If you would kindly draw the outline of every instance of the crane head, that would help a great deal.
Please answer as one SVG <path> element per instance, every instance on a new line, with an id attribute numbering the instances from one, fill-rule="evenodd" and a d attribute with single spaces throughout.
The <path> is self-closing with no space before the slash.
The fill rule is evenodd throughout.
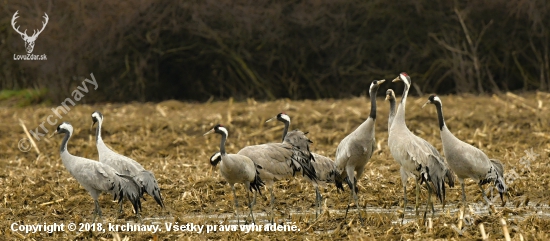
<path id="1" fill-rule="evenodd" d="M 67 122 L 62 122 L 57 128 L 55 133 L 53 134 L 58 134 L 65 133 L 72 134 L 73 132 L 73 128 L 71 124 Z"/>
<path id="2" fill-rule="evenodd" d="M 280 113 L 276 115 L 278 116 L 276 116 L 271 118 L 266 121 L 266 123 L 274 120 L 277 120 L 284 123 L 289 123 L 290 125 L 290 117 L 288 115 L 283 112 Z"/>
<path id="3" fill-rule="evenodd" d="M 98 111 L 94 111 L 91 116 L 93 122 L 91 126 L 92 129 L 95 124 L 96 123 L 100 121 L 102 122 L 103 119 L 103 115 Z"/>
<path id="4" fill-rule="evenodd" d="M 436 105 L 437 104 L 441 105 L 441 101 L 439 97 L 437 95 L 433 94 L 429 96 L 428 101 L 421 107 L 423 108 L 428 104 L 432 104 Z"/>
<path id="5" fill-rule="evenodd" d="M 225 135 L 226 138 L 228 136 L 228 132 L 226 128 L 222 125 L 220 124 L 216 124 L 211 130 L 204 134 L 202 135 L 205 136 L 211 133 L 217 133 L 221 135 Z"/>
<path id="6" fill-rule="evenodd" d="M 381 84 L 385 82 L 385 79 L 381 79 L 383 80 L 374 80 L 371 84 L 369 90 L 369 94 L 370 94 L 374 93 L 375 95 L 375 93 L 378 89 Z"/>
<path id="7" fill-rule="evenodd" d="M 210 163 L 212 166 L 216 166 L 221 160 L 221 153 L 219 152 L 217 152 L 213 154 L 210 158 Z"/>
<path id="8" fill-rule="evenodd" d="M 402 73 L 391 82 L 395 82 L 402 81 L 407 85 L 410 86 L 412 82 L 410 77 L 406 72 L 402 72 Z"/>
<path id="9" fill-rule="evenodd" d="M 395 100 L 395 94 L 393 90 L 392 89 L 388 89 L 386 92 L 386 96 L 385 100 Z"/>

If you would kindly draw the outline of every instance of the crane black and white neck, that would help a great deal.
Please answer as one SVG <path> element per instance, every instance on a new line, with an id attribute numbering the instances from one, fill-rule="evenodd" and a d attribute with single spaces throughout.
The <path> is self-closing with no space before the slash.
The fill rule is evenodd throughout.
<path id="1" fill-rule="evenodd" d="M 216 152 L 211 158 L 211 164 L 216 163 L 217 158 L 222 158 L 219 164 L 219 168 L 222 175 L 231 187 L 235 202 L 234 207 L 238 222 L 239 222 L 238 213 L 238 203 L 234 183 L 241 183 L 245 185 L 247 190 L 259 192 L 261 194 L 261 188 L 264 184 L 259 175 L 259 171 L 262 167 L 256 164 L 249 158 L 245 156 L 236 154 L 226 154 L 225 145 L 228 134 L 227 128 L 219 124 L 212 129 L 203 135 L 207 135 L 211 133 L 216 133 L 221 135 L 220 150 L 218 157 Z M 254 204 L 250 197 L 249 191 L 247 195 L 249 203 L 250 214 L 252 218 L 252 223 L 255 222 L 252 210 Z"/>
<path id="2" fill-rule="evenodd" d="M 320 213 L 321 206 L 322 200 L 322 196 L 319 190 L 319 184 L 324 186 L 328 183 L 335 183 L 337 189 L 343 190 L 342 182 L 337 182 L 341 180 L 334 161 L 329 158 L 322 155 L 316 153 L 312 153 L 315 160 L 314 162 L 311 162 L 315 170 L 317 179 L 315 181 L 307 176 L 305 176 L 310 182 L 314 186 L 316 193 L 316 218 Z M 291 138 L 285 138 L 290 125 L 290 118 L 287 114 L 283 113 L 279 113 L 278 115 L 265 122 L 268 122 L 275 119 L 283 123 L 284 123 L 284 129 L 282 139 L 294 145 L 301 145 L 298 143 L 294 143 L 295 141 Z"/>
<path id="3" fill-rule="evenodd" d="M 134 177 L 135 180 L 143 186 L 145 192 L 152 196 L 159 205 L 164 208 L 163 200 L 161 194 L 160 188 L 154 174 L 150 171 L 145 169 L 141 164 L 134 160 L 118 153 L 106 146 L 101 137 L 101 130 L 104 117 L 100 112 L 96 111 L 91 114 L 93 123 L 92 124 L 92 128 L 97 123 L 98 125 L 96 131 L 96 144 L 99 155 L 99 161 L 110 166 L 120 173 Z M 122 204 L 119 209 L 122 211 Z"/>
<path id="4" fill-rule="evenodd" d="M 487 197 L 482 185 L 486 183 L 493 183 L 499 192 L 502 203 L 504 204 L 503 195 L 506 191 L 507 187 L 504 178 L 504 170 L 503 165 L 499 160 L 491 159 L 481 150 L 469 144 L 462 141 L 453 135 L 448 128 L 444 120 L 441 99 L 435 95 L 431 95 L 423 106 L 427 104 L 432 104 L 436 107 L 441 138 L 445 155 L 449 166 L 456 174 L 461 185 L 463 197 L 462 197 L 464 206 L 466 206 L 466 197 L 464 183 L 464 178 L 470 178 L 477 182 L 483 197 L 489 206 L 493 205 Z"/>
<path id="5" fill-rule="evenodd" d="M 454 177 L 444 160 L 436 149 L 429 143 L 423 139 L 413 134 L 408 128 L 405 121 L 405 112 L 407 96 L 411 83 L 411 78 L 404 72 L 397 77 L 392 82 L 403 81 L 405 85 L 402 99 L 391 125 L 389 132 L 388 144 L 393 157 L 401 166 L 400 171 L 403 187 L 404 203 L 403 208 L 406 209 L 407 200 L 406 193 L 406 185 L 408 177 L 414 177 L 416 182 L 416 214 L 418 214 L 420 183 L 425 181 L 428 187 L 428 200 L 424 217 L 427 212 L 428 206 L 432 205 L 432 217 L 434 210 L 431 201 L 431 194 L 433 190 L 440 201 L 445 205 L 445 179 L 447 179 L 449 186 L 454 187 Z"/>
<path id="6" fill-rule="evenodd" d="M 392 89 L 388 89 L 386 92 L 386 96 L 385 100 L 390 102 L 390 107 L 388 121 L 388 134 L 389 134 L 391 127 L 391 125 L 395 116 L 396 110 L 396 99 L 394 91 Z"/>
<path id="7" fill-rule="evenodd" d="M 341 179 L 346 180 L 351 189 L 351 193 L 346 211 L 345 217 L 346 219 L 351 202 L 352 197 L 359 210 L 359 203 L 357 195 L 357 180 L 361 178 L 365 167 L 374 152 L 376 143 L 375 138 L 376 103 L 376 95 L 380 85 L 386 81 L 384 80 L 375 80 L 370 84 L 369 92 L 371 105 L 369 117 L 356 129 L 344 138 L 339 144 L 336 151 L 336 157 L 335 162 Z M 359 217 L 362 223 L 363 221 L 360 209 L 359 211 Z"/>
<path id="8" fill-rule="evenodd" d="M 210 164 L 215 167 L 221 160 L 221 153 L 219 152 L 217 152 L 213 154 L 210 158 Z"/>
<path id="9" fill-rule="evenodd" d="M 129 200 L 132 204 L 135 212 L 138 217 L 141 206 L 140 198 L 142 198 L 143 194 L 141 185 L 134 180 L 131 176 L 124 175 L 119 173 L 114 169 L 106 164 L 85 158 L 71 155 L 67 149 L 67 144 L 73 133 L 73 128 L 71 124 L 64 122 L 58 126 L 55 134 L 65 134 L 60 147 L 60 155 L 64 166 L 69 172 L 90 194 L 94 201 L 93 223 L 97 216 L 102 217 L 102 212 L 98 200 L 99 195 L 104 191 L 113 195 L 115 200 L 121 203 L 124 198 Z"/>

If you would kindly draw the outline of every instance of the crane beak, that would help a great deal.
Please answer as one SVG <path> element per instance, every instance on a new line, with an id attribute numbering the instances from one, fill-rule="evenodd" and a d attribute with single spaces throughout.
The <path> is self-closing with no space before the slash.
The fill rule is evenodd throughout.
<path id="1" fill-rule="evenodd" d="M 396 82 L 401 81 L 400 77 L 399 76 L 397 77 L 396 78 L 392 80 L 392 82 Z"/>
<path id="2" fill-rule="evenodd" d="M 422 105 L 422 109 L 423 108 L 428 104 L 430 103 L 429 99 L 427 102 Z"/>
<path id="3" fill-rule="evenodd" d="M 96 122 L 93 122 L 91 126 L 90 130 L 93 131 L 93 128 Z"/>
<path id="4" fill-rule="evenodd" d="M 52 138 L 53 136 L 58 134 L 57 131 L 53 132 L 48 138 Z"/>
<path id="5" fill-rule="evenodd" d="M 385 101 L 388 101 L 390 99 L 390 95 L 386 95 Z"/>
<path id="6" fill-rule="evenodd" d="M 213 130 L 215 129 L 211 129 L 211 130 L 204 134 L 202 135 L 205 136 L 215 131 Z"/>
<path id="7" fill-rule="evenodd" d="M 278 118 L 277 117 L 276 115 L 275 117 L 271 118 L 264 122 L 266 123 L 274 120 Z"/>
<path id="8" fill-rule="evenodd" d="M 380 85 L 385 82 L 385 79 L 380 80 L 378 81 L 378 85 Z"/>

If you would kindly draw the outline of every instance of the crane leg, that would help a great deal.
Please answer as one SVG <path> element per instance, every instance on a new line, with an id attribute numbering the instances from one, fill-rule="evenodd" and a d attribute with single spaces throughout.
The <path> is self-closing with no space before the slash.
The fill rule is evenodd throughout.
<path id="1" fill-rule="evenodd" d="M 488 199 L 485 193 L 485 191 L 482 186 L 482 185 L 478 183 L 478 185 L 482 193 L 482 195 L 484 199 L 487 203 L 489 207 L 492 205 L 491 201 Z"/>
<path id="2" fill-rule="evenodd" d="M 402 221 L 401 225 L 402 224 L 404 223 L 405 214 L 407 205 L 407 194 L 406 194 L 407 192 L 406 185 L 403 185 L 403 197 L 404 195 L 403 200 L 404 200 L 403 205 L 403 214 Z"/>
<path id="3" fill-rule="evenodd" d="M 416 193 L 415 205 L 416 217 L 418 217 L 419 213 L 418 209 L 420 205 L 419 201 L 420 185 L 418 182 L 418 180 L 415 181 L 416 188 L 415 195 Z"/>
<path id="4" fill-rule="evenodd" d="M 237 218 L 238 224 L 239 226 L 240 222 L 238 214 L 238 202 L 236 194 L 234 185 L 231 186 L 234 198 L 235 204 L 234 202 L 235 208 L 234 206 L 236 216 Z"/>
<path id="5" fill-rule="evenodd" d="M 256 223 L 255 222 L 253 214 L 253 203 L 250 197 L 250 192 L 247 192 L 247 195 L 249 203 L 250 215 L 252 219 L 252 223 Z"/>
<path id="6" fill-rule="evenodd" d="M 102 220 L 102 212 L 98 201 L 96 200 L 94 200 L 94 211 L 92 221 L 94 224 L 96 219 L 99 215 L 100 220 L 101 218 Z"/>
<path id="7" fill-rule="evenodd" d="M 123 203 L 121 200 L 120 204 L 119 213 L 121 213 L 122 215 L 123 211 Z"/>
<path id="8" fill-rule="evenodd" d="M 273 186 L 270 189 L 270 194 L 271 198 L 270 202 L 271 210 L 271 222 L 273 225 L 274 221 L 274 201 Z"/>
<path id="9" fill-rule="evenodd" d="M 432 218 L 434 217 L 435 211 L 433 203 L 431 198 L 432 194 L 432 190 L 430 186 L 428 185 L 427 185 L 428 191 L 428 199 L 426 204 L 426 208 L 423 216 L 424 222 L 426 221 L 426 217 L 429 207 L 431 207 L 432 211 Z M 427 184 L 429 183 L 425 183 Z"/>
<path id="10" fill-rule="evenodd" d="M 403 225 L 405 216 L 407 205 L 407 190 L 406 188 L 408 177 L 407 173 L 403 167 L 401 167 L 400 170 L 400 174 L 402 182 L 403 188 L 403 213 L 401 225 L 402 223 Z"/>
<path id="11" fill-rule="evenodd" d="M 256 202 L 256 200 L 257 192 L 254 192 L 252 203 L 252 206 L 255 206 Z"/>
<path id="12" fill-rule="evenodd" d="M 361 211 L 359 202 L 358 197 L 356 192 L 357 186 L 357 179 L 355 175 L 355 171 L 356 171 L 354 166 L 346 166 L 346 172 L 349 183 L 347 184 L 351 183 L 351 191 L 352 191 L 350 199 L 348 203 L 348 206 L 346 210 L 346 214 L 345 217 L 347 217 L 347 213 L 351 202 L 351 198 L 353 198 L 357 207 L 359 218 L 362 225 L 363 223 L 363 218 L 361 214 Z M 357 175 L 359 175 L 363 172 L 358 170 Z"/>
<path id="13" fill-rule="evenodd" d="M 427 185 L 429 194 L 428 198 L 428 202 L 430 205 L 432 212 L 432 218 L 433 218 L 435 213 L 434 202 L 431 198 L 432 194 L 436 193 L 435 192 L 431 187 L 430 185 Z M 445 198 L 444 196 L 443 198 Z M 436 198 L 437 200 L 437 197 Z"/>
<path id="14" fill-rule="evenodd" d="M 464 182 L 461 182 L 462 194 L 462 198 L 463 206 L 465 209 L 466 205 L 466 200 L 465 187 Z"/>
<path id="15" fill-rule="evenodd" d="M 403 188 L 404 192 L 403 190 L 404 199 L 403 197 L 404 200 L 403 209 L 406 210 L 407 204 L 407 190 L 406 186 L 403 186 Z"/>
<path id="16" fill-rule="evenodd" d="M 434 204 L 434 203 L 431 199 L 430 197 L 430 201 L 429 199 L 431 205 L 432 213 L 433 213 L 432 217 L 433 219 L 435 211 Z"/>
<path id="17" fill-rule="evenodd" d="M 357 184 L 357 178 L 356 180 L 354 176 L 353 188 L 352 191 L 353 197 L 355 201 L 357 207 L 359 218 L 362 225 L 364 223 L 363 218 L 361 214 L 361 211 L 357 194 L 355 191 Z"/>
<path id="18" fill-rule="evenodd" d="M 353 192 L 353 186 L 351 192 L 353 193 L 351 194 L 349 200 L 348 198 L 348 203 L 345 214 L 344 219 L 344 221 L 347 217 L 348 212 L 351 202 L 352 197 L 353 199 L 353 194 L 354 190 Z"/>
<path id="19" fill-rule="evenodd" d="M 361 213 L 359 208 L 359 204 L 357 194 L 355 192 L 355 183 L 352 188 L 352 193 L 349 199 L 345 215 L 344 219 L 348 218 L 347 217 L 348 211 L 351 203 L 351 199 L 353 198 L 357 206 L 358 210 L 358 212 L 361 223 L 363 223 L 363 219 L 361 215 Z"/>
<path id="20" fill-rule="evenodd" d="M 316 213 L 316 219 L 317 219 L 321 212 L 321 209 L 322 197 L 318 188 L 318 186 L 315 187 L 316 193 L 316 204 L 317 208 Z"/>
<path id="21" fill-rule="evenodd" d="M 362 216 L 360 207 L 358 197 L 356 193 L 354 191 L 355 201 L 357 204 L 358 213 L 361 224 L 365 223 L 364 222 L 364 220 Z"/>

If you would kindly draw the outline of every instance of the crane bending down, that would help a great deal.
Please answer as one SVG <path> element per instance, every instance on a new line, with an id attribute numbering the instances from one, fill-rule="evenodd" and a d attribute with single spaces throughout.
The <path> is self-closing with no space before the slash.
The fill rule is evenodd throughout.
<path id="1" fill-rule="evenodd" d="M 437 150 L 433 146 L 423 139 L 413 134 L 406 125 L 405 120 L 405 112 L 407 96 L 411 83 L 410 77 L 404 72 L 397 77 L 392 82 L 403 81 L 405 85 L 402 99 L 391 125 L 389 132 L 388 144 L 393 157 L 401 166 L 400 171 L 403 187 L 404 203 L 403 208 L 406 209 L 407 200 L 406 193 L 406 185 L 408 177 L 414 177 L 416 182 L 416 215 L 418 215 L 418 208 L 419 204 L 418 200 L 420 187 L 421 182 L 426 182 L 428 189 L 428 199 L 426 209 L 425 216 L 427 212 L 428 206 L 432 205 L 432 217 L 435 211 L 431 202 L 431 195 L 433 191 L 441 202 L 445 205 L 445 187 L 444 183 L 446 178 L 450 187 L 454 187 L 454 175 L 445 162 Z"/>
<path id="2" fill-rule="evenodd" d="M 328 183 L 334 183 L 337 189 L 343 190 L 340 174 L 337 170 L 335 163 L 329 158 L 322 155 L 316 153 L 312 153 L 315 160 L 314 162 L 311 162 L 315 170 L 317 179 L 315 181 L 307 176 L 305 176 L 315 188 L 316 196 L 316 218 L 320 213 L 321 206 L 322 200 L 322 196 L 319 190 L 319 185 L 324 186 Z M 282 137 L 283 143 L 284 141 L 289 128 L 291 120 L 287 114 L 283 113 L 279 113 L 278 115 L 266 121 L 269 122 L 276 119 L 284 124 L 284 128 Z M 300 145 L 297 143 L 290 143 L 296 145 Z"/>
<path id="3" fill-rule="evenodd" d="M 499 160 L 491 159 L 482 151 L 475 147 L 458 139 L 451 133 L 446 124 L 443 116 L 441 99 L 435 95 L 431 95 L 423 106 L 427 104 L 432 104 L 436 107 L 438 118 L 440 133 L 444 152 L 449 166 L 456 174 L 461 185 L 462 191 L 462 197 L 463 205 L 466 206 L 466 197 L 464 183 L 464 178 L 470 178 L 477 182 L 483 197 L 489 206 L 493 205 L 487 197 L 482 185 L 486 183 L 494 183 L 500 195 L 501 200 L 504 205 L 503 195 L 507 189 L 504 178 L 504 170 L 503 165 Z"/>
<path id="4" fill-rule="evenodd" d="M 101 130 L 104 117 L 100 112 L 96 111 L 91 114 L 93 123 L 92 124 L 92 129 L 96 122 L 98 125 L 96 131 L 96 144 L 99 155 L 99 161 L 112 167 L 119 173 L 134 177 L 135 180 L 143 186 L 145 192 L 152 196 L 159 205 L 164 209 L 164 205 L 158 183 L 154 175 L 151 171 L 147 170 L 138 162 L 130 158 L 117 153 L 106 146 L 101 137 Z M 122 211 L 122 202 L 119 210 Z"/>
<path id="5" fill-rule="evenodd" d="M 270 191 L 271 221 L 273 223 L 274 215 L 274 201 L 273 188 L 274 182 L 282 179 L 286 179 L 294 176 L 296 172 L 301 173 L 312 180 L 317 180 L 317 175 L 312 163 L 315 161 L 314 156 L 310 153 L 309 146 L 311 142 L 302 131 L 295 130 L 286 134 L 284 143 L 271 143 L 249 146 L 242 148 L 237 154 L 249 157 L 253 162 L 262 167 L 259 171 L 261 178 Z M 253 203 L 257 197 L 255 194 Z"/>
<path id="6" fill-rule="evenodd" d="M 143 195 L 142 188 L 140 184 L 136 182 L 131 176 L 124 175 L 119 173 L 114 169 L 106 164 L 85 158 L 72 155 L 67 151 L 67 144 L 73 133 L 73 128 L 71 124 L 64 122 L 57 127 L 55 134 L 65 134 L 60 147 L 60 155 L 64 166 L 69 172 L 90 194 L 94 201 L 94 209 L 92 221 L 94 223 L 97 216 L 102 217 L 102 212 L 98 200 L 99 195 L 103 192 L 111 193 L 120 204 L 124 198 L 128 199 L 132 204 L 135 212 L 138 217 L 141 209 L 141 204 L 140 199 Z"/>
<path id="7" fill-rule="evenodd" d="M 371 108 L 369 116 L 359 127 L 344 138 L 339 144 L 336 151 L 336 159 L 335 163 L 340 174 L 340 178 L 346 180 L 351 189 L 351 193 L 346 211 L 345 218 L 346 218 L 351 203 L 351 199 L 353 198 L 359 210 L 359 203 L 357 195 L 357 179 L 360 179 L 364 171 L 365 166 L 371 158 L 375 148 L 375 131 L 376 109 L 376 96 L 379 86 L 386 80 L 375 80 L 370 84 L 369 92 L 371 104 Z M 361 223 L 363 220 L 360 210 L 359 211 L 359 216 Z"/>
<path id="8" fill-rule="evenodd" d="M 234 185 L 236 183 L 241 183 L 245 185 L 247 190 L 252 191 L 256 191 L 262 193 L 260 189 L 264 184 L 259 175 L 259 171 L 262 167 L 256 164 L 249 158 L 245 156 L 236 154 L 227 154 L 225 150 L 225 143 L 227 139 L 228 133 L 227 129 L 218 123 L 215 127 L 203 135 L 207 135 L 213 133 L 221 134 L 220 152 L 213 155 L 210 159 L 213 166 L 215 166 L 221 161 L 219 169 L 222 175 L 230 185 L 233 193 L 235 203 L 235 207 L 234 207 L 238 222 L 239 224 L 238 211 L 238 203 Z M 255 202 L 251 201 L 249 192 L 247 192 L 247 195 L 249 203 L 250 214 L 252 218 L 252 223 L 255 223 L 252 209 Z"/>

